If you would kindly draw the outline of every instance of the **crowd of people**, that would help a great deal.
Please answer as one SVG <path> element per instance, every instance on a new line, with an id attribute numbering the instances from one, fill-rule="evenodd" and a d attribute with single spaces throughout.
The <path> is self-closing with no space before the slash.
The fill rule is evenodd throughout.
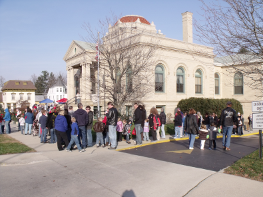
<path id="1" fill-rule="evenodd" d="M 23 114 L 18 108 L 15 113 L 18 120 L 18 129 L 22 132 L 20 134 L 38 136 L 40 139 L 40 143 L 45 143 L 56 144 L 59 151 L 65 150 L 72 151 L 75 143 L 77 148 L 80 152 L 84 152 L 86 148 L 93 147 L 92 127 L 96 134 L 96 147 L 103 147 L 110 146 L 108 150 L 114 150 L 118 147 L 118 142 L 125 140 L 129 144 L 131 144 L 132 135 L 136 135 L 136 141 L 134 141 L 136 145 L 141 145 L 143 141 L 150 141 L 150 133 L 152 137 L 151 141 L 154 142 L 166 137 L 165 133 L 166 115 L 162 108 L 160 115 L 155 107 L 151 108 L 148 118 L 146 112 L 144 105 L 134 104 L 134 115 L 127 120 L 118 116 L 118 112 L 113 103 L 109 101 L 107 110 L 104 119 L 100 118 L 93 125 L 93 113 L 90 106 L 86 106 L 85 111 L 82 104 L 78 102 L 78 109 L 74 112 L 72 105 L 68 108 L 66 104 L 62 111 L 59 106 L 54 105 L 46 109 L 41 106 L 36 106 L 26 108 Z M 174 117 L 174 128 L 175 134 L 173 138 L 180 138 L 184 136 L 189 136 L 189 149 L 193 149 L 196 136 L 199 135 L 200 143 L 200 149 L 204 149 L 205 140 L 209 140 L 209 149 L 216 149 L 216 142 L 217 134 L 222 132 L 223 136 L 223 150 L 230 150 L 230 140 L 232 134 L 243 135 L 244 119 L 242 115 L 231 108 L 232 103 L 228 101 L 227 108 L 223 109 L 219 118 L 215 113 L 210 114 L 206 113 L 204 119 L 201 113 L 191 109 L 187 112 L 183 113 L 178 107 Z M 5 125 L 7 134 L 11 132 L 10 123 L 11 119 L 9 110 L 5 109 L 5 117 L 0 116 L 1 130 L 1 134 L 4 131 L 3 124 Z M 249 116 L 249 124 L 252 125 L 252 117 Z M 134 125 L 134 129 L 131 131 L 132 125 Z"/>

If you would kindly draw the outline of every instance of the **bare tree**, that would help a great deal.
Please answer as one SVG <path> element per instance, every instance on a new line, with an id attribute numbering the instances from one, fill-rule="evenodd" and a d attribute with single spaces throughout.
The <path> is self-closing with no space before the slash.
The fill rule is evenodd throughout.
<path id="1" fill-rule="evenodd" d="M 56 74 L 57 81 L 59 78 L 63 84 L 64 85 L 66 86 L 67 82 L 67 74 L 65 72 L 61 72 L 60 70 L 60 72 Z"/>
<path id="2" fill-rule="evenodd" d="M 2 76 L 0 76 L 0 89 L 4 86 L 5 80 L 6 79 Z"/>
<path id="3" fill-rule="evenodd" d="M 247 79 L 243 82 L 253 89 L 259 90 L 256 96 L 263 96 L 263 71 L 262 67 L 263 57 L 263 0 L 222 0 L 219 5 L 213 1 L 207 2 L 209 1 L 200 0 L 203 4 L 202 8 L 203 12 L 203 17 L 205 18 L 205 22 L 195 21 L 195 26 L 198 33 L 198 37 L 201 42 L 213 46 L 216 55 L 215 62 L 230 68 L 226 70 L 233 76 L 234 73 L 241 73 Z"/>
<path id="4" fill-rule="evenodd" d="M 35 86 L 36 80 L 37 82 L 38 76 L 36 74 L 32 74 L 30 78 L 30 79 L 33 83 Z"/>
<path id="5" fill-rule="evenodd" d="M 101 27 L 99 31 L 102 38 L 98 41 L 98 31 L 94 31 L 89 25 L 85 25 L 85 29 L 87 30 L 87 36 L 86 41 L 92 43 L 98 43 L 100 54 L 100 77 L 99 81 L 101 88 L 100 90 L 102 98 L 113 102 L 114 104 L 120 111 L 124 108 L 125 104 L 130 104 L 135 101 L 139 101 L 150 93 L 154 91 L 153 75 L 153 66 L 155 62 L 154 56 L 158 45 L 158 39 L 147 36 L 143 33 L 147 30 L 138 28 L 133 23 L 121 23 L 116 16 L 111 19 L 108 18 L 104 21 L 100 21 Z M 92 70 L 90 79 L 92 83 L 97 85 L 97 63 L 95 63 Z M 94 84 L 92 89 L 95 88 Z"/>

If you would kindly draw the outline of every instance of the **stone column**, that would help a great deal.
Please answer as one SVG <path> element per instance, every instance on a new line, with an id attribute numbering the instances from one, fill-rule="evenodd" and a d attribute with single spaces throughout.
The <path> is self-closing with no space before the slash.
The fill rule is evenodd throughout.
<path id="1" fill-rule="evenodd" d="M 71 99 L 75 96 L 74 91 L 74 71 L 72 67 L 70 67 L 69 69 L 68 67 L 67 74 L 67 93 L 68 99 Z"/>

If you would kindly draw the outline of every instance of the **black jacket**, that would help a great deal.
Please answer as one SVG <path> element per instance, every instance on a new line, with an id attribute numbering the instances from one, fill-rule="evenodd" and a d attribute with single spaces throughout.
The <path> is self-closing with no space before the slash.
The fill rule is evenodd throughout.
<path id="1" fill-rule="evenodd" d="M 71 116 L 69 115 L 64 115 L 66 119 L 68 124 L 68 127 L 70 130 L 71 126 Z"/>
<path id="2" fill-rule="evenodd" d="M 165 125 L 166 123 L 166 114 L 163 112 L 161 112 L 160 115 L 160 120 L 163 126 L 164 123 Z"/>
<path id="3" fill-rule="evenodd" d="M 198 134 L 198 130 L 199 130 L 197 123 L 197 117 L 194 115 L 187 115 L 185 119 L 184 126 L 186 133 L 191 134 L 196 134 L 194 135 Z"/>
<path id="4" fill-rule="evenodd" d="M 208 116 L 204 118 L 203 123 L 203 124 L 208 125 L 210 125 L 210 116 Z"/>
<path id="5" fill-rule="evenodd" d="M 233 109 L 229 107 L 228 107 L 223 110 L 222 111 L 220 121 L 221 119 L 221 125 L 225 127 L 229 126 L 233 126 L 234 122 L 238 121 L 237 120 L 236 111 Z"/>
<path id="6" fill-rule="evenodd" d="M 149 120 L 149 129 L 153 128 L 151 129 L 153 129 L 154 123 L 153 124 L 153 119 L 154 115 L 152 114 L 150 114 L 148 118 Z"/>
<path id="7" fill-rule="evenodd" d="M 92 129 L 93 123 L 93 112 L 91 111 L 89 111 L 88 115 L 89 121 L 88 122 L 87 129 Z"/>
<path id="8" fill-rule="evenodd" d="M 89 119 L 88 115 L 86 111 L 82 109 L 80 109 L 76 110 L 73 114 L 73 117 L 77 118 L 76 119 L 77 124 L 78 122 L 78 126 L 85 126 L 89 123 Z"/>
<path id="9" fill-rule="evenodd" d="M 53 129 L 55 126 L 55 124 L 54 123 L 57 115 L 54 113 L 49 113 L 48 115 L 47 122 L 47 126 L 49 129 Z"/>
<path id="10" fill-rule="evenodd" d="M 118 117 L 118 113 L 116 108 L 112 107 L 113 108 L 110 108 L 108 113 L 106 114 L 107 120 L 107 125 L 109 125 L 116 126 L 117 124 Z"/>
<path id="11" fill-rule="evenodd" d="M 137 108 L 134 112 L 134 124 L 142 124 L 144 120 L 142 120 L 142 112 L 138 106 Z"/>
<path id="12" fill-rule="evenodd" d="M 180 115 L 176 114 L 175 117 L 174 122 L 174 126 L 182 126 L 182 117 L 180 113 Z"/>

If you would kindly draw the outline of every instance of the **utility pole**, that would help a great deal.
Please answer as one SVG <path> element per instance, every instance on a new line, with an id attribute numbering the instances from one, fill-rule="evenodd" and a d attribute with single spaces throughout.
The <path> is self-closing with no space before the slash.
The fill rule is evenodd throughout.
<path id="1" fill-rule="evenodd" d="M 99 75 L 100 77 L 99 73 L 99 69 L 100 65 L 99 64 L 100 63 L 99 58 L 100 53 L 99 50 L 99 43 L 100 39 L 99 32 L 98 33 L 98 48 L 97 53 L 98 57 L 98 76 L 97 74 L 98 82 L 98 89 L 97 93 L 98 99 L 98 119 L 100 116 L 100 84 Z"/>

